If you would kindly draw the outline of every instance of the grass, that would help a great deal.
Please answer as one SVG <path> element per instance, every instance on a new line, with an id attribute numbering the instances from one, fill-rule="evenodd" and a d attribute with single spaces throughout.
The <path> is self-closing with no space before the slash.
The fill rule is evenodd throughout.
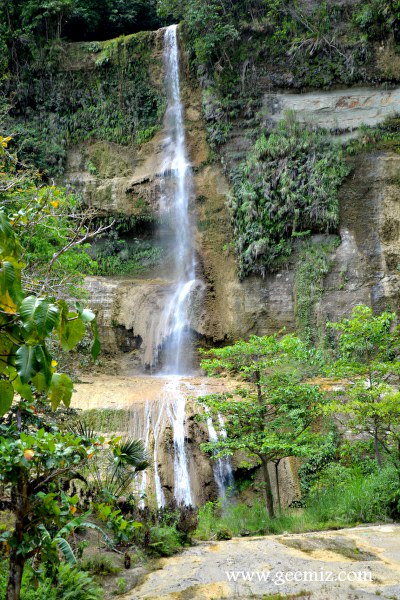
<path id="1" fill-rule="evenodd" d="M 82 412 L 81 419 L 88 427 L 98 432 L 110 433 L 127 431 L 129 424 L 129 412 L 123 409 L 91 409 Z"/>
<path id="2" fill-rule="evenodd" d="M 194 537 L 201 540 L 221 539 L 222 533 L 227 540 L 228 535 L 239 536 L 296 533 L 348 527 L 368 522 L 387 521 L 399 512 L 399 485 L 397 472 L 390 467 L 366 476 L 351 469 L 339 468 L 334 465 L 327 469 L 326 479 L 328 486 L 315 489 L 306 499 L 304 508 L 282 510 L 273 519 L 269 516 L 264 502 L 257 500 L 250 507 L 246 504 L 233 502 L 224 504 L 220 501 L 214 503 L 210 502 L 199 509 L 199 523 Z"/>
<path id="3" fill-rule="evenodd" d="M 122 570 L 118 567 L 116 567 L 114 563 L 109 556 L 102 554 L 96 554 L 87 557 L 80 562 L 80 569 L 84 571 L 88 571 L 92 575 L 106 575 L 119 573 Z"/>
<path id="4" fill-rule="evenodd" d="M 266 507 L 262 501 L 256 501 L 250 507 L 246 504 L 240 503 L 231 503 L 223 507 L 218 503 L 208 503 L 199 510 L 199 524 L 194 536 L 200 540 L 221 539 L 221 532 L 230 532 L 231 536 L 248 536 L 257 535 L 280 534 L 287 532 L 298 533 L 334 528 L 344 527 L 345 523 L 335 519 L 323 522 L 318 520 L 309 509 L 295 509 L 282 511 L 273 518 L 269 517 Z"/>

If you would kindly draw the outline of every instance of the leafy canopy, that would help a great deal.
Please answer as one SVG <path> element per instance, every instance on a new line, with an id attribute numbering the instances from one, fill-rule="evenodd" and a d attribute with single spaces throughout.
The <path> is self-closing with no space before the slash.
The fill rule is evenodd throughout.
<path id="1" fill-rule="evenodd" d="M 396 322 L 396 313 L 385 312 L 375 316 L 371 308 L 361 305 L 353 309 L 351 317 L 336 323 L 329 323 L 328 326 L 339 333 L 337 344 L 338 358 L 330 367 L 330 374 L 342 379 L 342 391 L 337 393 L 335 398 L 329 407 L 329 412 L 346 414 L 346 424 L 357 433 L 365 433 L 374 440 L 376 461 L 382 465 L 382 452 L 400 468 L 400 397 L 399 386 L 400 364 L 399 356 L 400 346 L 400 329 Z"/>
<path id="2" fill-rule="evenodd" d="M 267 464 L 274 461 L 276 468 L 282 459 L 291 456 L 306 456 L 311 452 L 314 444 L 320 437 L 311 431 L 311 426 L 321 414 L 324 397 L 318 386 L 307 382 L 307 378 L 320 366 L 320 358 L 315 350 L 310 350 L 297 336 L 285 335 L 280 340 L 277 335 L 265 337 L 252 336 L 248 342 L 240 341 L 231 346 L 206 352 L 207 358 L 202 361 L 202 366 L 210 376 L 224 372 L 243 378 L 243 385 L 232 394 L 226 393 L 214 394 L 200 399 L 201 404 L 207 407 L 206 418 L 210 415 L 217 421 L 222 415 L 225 431 L 221 431 L 217 441 L 205 444 L 204 448 L 212 453 L 215 458 L 232 455 L 238 451 L 243 451 L 249 462 L 243 464 L 249 468 L 256 462 L 263 465 L 268 507 L 271 515 L 273 511 L 271 499 L 272 493 Z M 278 481 L 278 504 L 279 500 L 279 485 Z"/>

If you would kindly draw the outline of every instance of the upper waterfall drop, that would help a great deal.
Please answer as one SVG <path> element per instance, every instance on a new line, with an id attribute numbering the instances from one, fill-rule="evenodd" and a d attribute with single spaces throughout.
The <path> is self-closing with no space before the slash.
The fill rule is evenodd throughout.
<path id="1" fill-rule="evenodd" d="M 177 25 L 166 27 L 164 38 L 165 85 L 167 98 L 167 106 L 164 123 L 166 133 L 163 146 L 163 156 L 160 183 L 161 191 L 160 212 L 168 221 L 173 240 L 173 256 L 171 271 L 168 275 L 174 282 L 171 291 L 161 315 L 152 327 L 151 340 L 145 361 L 151 366 L 158 364 L 161 347 L 163 351 L 163 372 L 176 375 L 190 373 L 191 361 L 189 308 L 194 292 L 202 286 L 202 282 L 196 279 L 196 262 L 189 216 L 189 202 L 192 189 L 191 167 L 187 155 L 184 121 L 184 111 L 181 95 Z"/>

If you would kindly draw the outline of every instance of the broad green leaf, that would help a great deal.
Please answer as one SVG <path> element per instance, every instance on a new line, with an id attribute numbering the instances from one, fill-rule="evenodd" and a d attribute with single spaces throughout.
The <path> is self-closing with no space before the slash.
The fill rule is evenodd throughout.
<path id="1" fill-rule="evenodd" d="M 53 542 L 57 544 L 65 559 L 69 564 L 76 564 L 76 559 L 74 555 L 71 547 L 67 540 L 63 539 L 65 538 L 58 537 Z"/>
<path id="2" fill-rule="evenodd" d="M 63 350 L 68 351 L 72 349 L 81 341 L 85 334 L 85 328 L 84 324 L 80 318 L 74 318 L 73 320 L 69 320 L 60 324 L 59 335 L 60 333 L 60 342 Z"/>
<path id="3" fill-rule="evenodd" d="M 36 351 L 35 355 L 38 367 L 37 370 L 41 372 L 44 376 L 47 387 L 49 386 L 52 378 L 51 361 L 51 357 L 44 345 L 36 345 Z"/>
<path id="4" fill-rule="evenodd" d="M 21 285 L 21 270 L 24 265 L 20 263 L 13 257 L 5 257 L 4 261 L 0 269 L 0 294 L 5 294 L 8 292 L 9 297 L 12 299 L 14 303 L 19 303 L 23 295 Z"/>
<path id="5" fill-rule="evenodd" d="M 23 345 L 17 350 L 16 355 L 16 367 L 22 383 L 28 383 L 36 373 L 36 346 L 28 345 Z"/>
<path id="6" fill-rule="evenodd" d="M 12 263 L 6 260 L 0 263 L 0 291 L 2 294 L 6 292 L 11 290 L 13 286 L 16 279 L 16 275 L 14 267 Z"/>
<path id="7" fill-rule="evenodd" d="M 56 305 L 45 302 L 42 302 L 37 309 L 35 315 L 35 321 L 38 332 L 40 336 L 45 337 L 56 327 L 59 317 L 59 313 L 58 308 Z"/>
<path id="8" fill-rule="evenodd" d="M 12 385 L 10 381 L 4 380 L 0 380 L 0 417 L 7 413 L 11 406 L 13 399 L 14 394 L 14 390 Z"/>
<path id="9" fill-rule="evenodd" d="M 20 306 L 20 312 L 24 327 L 28 334 L 36 331 L 40 338 L 45 338 L 53 329 L 56 325 L 59 317 L 59 312 L 58 307 L 34 296 L 29 296 L 23 300 Z"/>
<path id="10" fill-rule="evenodd" d="M 91 325 L 93 336 L 93 343 L 91 349 L 91 353 L 93 360 L 96 360 L 100 352 L 101 348 L 101 346 L 98 333 L 98 329 L 96 320 L 91 321 Z"/>
<path id="11" fill-rule="evenodd" d="M 21 379 L 18 375 L 13 381 L 12 384 L 16 393 L 17 393 L 24 399 L 28 401 L 32 401 L 33 399 L 32 390 L 29 384 L 27 383 L 22 383 Z"/>
<path id="12" fill-rule="evenodd" d="M 52 408 L 55 411 L 62 401 L 65 406 L 69 407 L 73 391 L 73 382 L 68 376 L 64 374 L 54 373 L 51 382 L 49 390 L 49 398 L 51 402 Z"/>
<path id="13" fill-rule="evenodd" d="M 35 327 L 35 312 L 40 305 L 43 301 L 42 299 L 34 296 L 27 296 L 22 302 L 19 309 L 24 328 L 30 334 Z"/>
<path id="14" fill-rule="evenodd" d="M 20 252 L 21 248 L 14 231 L 4 211 L 0 211 L 0 255 L 4 257 L 7 256 L 18 256 Z"/>
<path id="15" fill-rule="evenodd" d="M 4 334 L 0 332 L 0 373 L 4 372 L 8 366 L 14 346 L 13 342 Z"/>
<path id="16" fill-rule="evenodd" d="M 32 383 L 35 388 L 37 392 L 42 392 L 47 390 L 48 386 L 46 382 L 46 378 L 44 377 L 43 373 L 39 372 L 32 378 Z"/>

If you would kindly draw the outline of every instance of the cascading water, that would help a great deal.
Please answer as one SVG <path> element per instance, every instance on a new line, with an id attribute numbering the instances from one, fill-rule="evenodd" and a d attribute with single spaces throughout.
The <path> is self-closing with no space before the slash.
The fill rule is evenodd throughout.
<path id="1" fill-rule="evenodd" d="M 195 256 L 191 241 L 188 209 L 192 183 L 190 166 L 187 159 L 183 113 L 183 106 L 181 100 L 177 25 L 166 28 L 164 42 L 165 78 L 168 105 L 166 110 L 165 123 L 168 132 L 165 147 L 165 157 L 163 172 L 168 172 L 173 181 L 174 193 L 167 196 L 163 195 L 161 208 L 168 213 L 174 239 L 174 276 L 176 283 L 175 291 L 166 307 L 160 323 L 163 331 L 158 337 L 165 340 L 165 371 L 178 376 L 185 368 L 182 360 L 184 348 L 186 360 L 188 355 L 188 302 L 196 281 L 195 274 Z M 167 393 L 171 396 L 168 400 L 168 413 L 173 432 L 174 452 L 174 495 L 177 502 L 192 505 L 192 498 L 185 444 L 185 396 L 178 392 L 179 382 L 173 377 L 167 385 Z"/>
<path id="2" fill-rule="evenodd" d="M 164 41 L 165 84 L 167 99 L 167 107 L 164 122 L 163 158 L 160 179 L 160 211 L 168 225 L 168 238 L 172 237 L 173 259 L 165 270 L 168 280 L 165 306 L 161 315 L 155 315 L 149 331 L 144 361 L 153 371 L 158 369 L 158 377 L 167 378 L 159 402 L 147 401 L 140 421 L 141 433 L 137 436 L 142 439 L 148 455 L 152 452 L 155 495 L 158 507 L 165 506 L 166 500 L 160 474 L 160 444 L 165 442 L 164 432 L 169 425 L 172 431 L 173 445 L 173 492 L 176 502 L 190 505 L 194 503 L 186 450 L 186 399 L 188 388 L 182 377 L 192 372 L 193 356 L 190 329 L 190 306 L 204 286 L 196 277 L 196 263 L 189 214 L 189 203 L 192 187 L 191 167 L 188 161 L 185 136 L 183 105 L 181 99 L 177 25 L 165 28 Z M 220 495 L 225 495 L 227 487 L 232 484 L 228 461 L 218 460 L 214 472 Z M 144 497 L 149 485 L 148 475 L 144 471 L 139 484 L 139 490 Z M 212 441 L 218 437 L 215 429 L 209 425 L 209 436 Z"/>
<path id="3" fill-rule="evenodd" d="M 185 444 L 185 410 L 186 400 L 185 395 L 179 391 L 179 378 L 171 378 L 166 387 L 170 395 L 168 406 L 168 412 L 173 432 L 174 454 L 174 497 L 177 502 L 189 505 L 193 504 L 187 460 Z"/>
<path id="4" fill-rule="evenodd" d="M 185 412 L 186 398 L 179 388 L 181 375 L 186 372 L 191 365 L 190 334 L 189 327 L 189 304 L 192 292 L 198 284 L 195 274 L 195 254 L 191 239 L 191 230 L 189 218 L 189 202 L 192 185 L 190 165 L 187 158 L 183 111 L 180 88 L 179 57 L 177 35 L 177 25 L 166 27 L 164 38 L 165 85 L 167 98 L 167 106 L 164 123 L 166 133 L 163 143 L 163 156 L 160 183 L 161 193 L 160 212 L 167 221 L 172 234 L 173 254 L 172 266 L 167 274 L 173 281 L 170 295 L 167 299 L 161 317 L 157 316 L 151 327 L 145 361 L 149 367 L 156 368 L 162 350 L 163 365 L 162 373 L 169 375 L 164 391 L 162 401 L 158 406 L 158 412 L 151 422 L 150 416 L 143 432 L 145 449 L 149 448 L 150 422 L 154 437 L 153 458 L 155 491 L 158 506 L 164 506 L 165 498 L 158 469 L 158 440 L 161 429 L 167 417 L 172 428 L 174 456 L 174 497 L 177 502 L 189 505 L 193 503 L 187 460 L 185 441 Z M 144 492 L 147 482 L 147 476 L 143 473 L 140 491 Z"/>
<path id="5" fill-rule="evenodd" d="M 154 366 L 159 358 L 160 350 L 163 349 L 163 372 L 176 375 L 186 373 L 191 366 L 190 355 L 189 306 L 194 290 L 202 286 L 201 282 L 196 279 L 196 263 L 189 217 L 189 201 L 192 188 L 191 168 L 187 156 L 183 111 L 180 88 L 179 55 L 176 24 L 165 29 L 164 43 L 165 87 L 168 102 L 164 121 L 166 133 L 163 144 L 163 159 L 162 163 L 160 213 L 168 221 L 173 240 L 173 258 L 170 276 L 174 282 L 171 295 L 167 300 L 162 314 L 152 329 L 153 340 L 149 341 L 153 356 L 150 357 L 150 366 Z"/>
<path id="6" fill-rule="evenodd" d="M 220 498 L 224 498 L 227 496 L 229 489 L 233 489 L 234 482 L 233 471 L 229 457 L 224 457 L 222 458 L 215 459 L 214 474 Z M 226 437 L 226 432 L 222 415 L 218 415 L 219 427 L 219 433 L 217 433 L 211 415 L 207 419 L 207 425 L 210 442 L 217 442 L 220 437 Z M 206 413 L 211 412 L 206 407 Z"/>

